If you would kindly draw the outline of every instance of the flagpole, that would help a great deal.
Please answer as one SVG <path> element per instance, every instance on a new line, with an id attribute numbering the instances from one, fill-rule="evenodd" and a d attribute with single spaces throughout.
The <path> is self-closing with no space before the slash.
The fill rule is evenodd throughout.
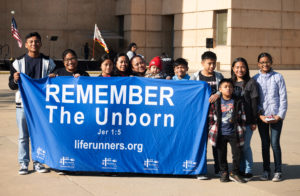
<path id="1" fill-rule="evenodd" d="M 10 57 L 11 55 L 10 60 L 13 60 L 13 48 L 12 41 L 13 43 L 13 38 L 11 38 L 10 41 Z M 13 10 L 11 11 L 12 17 L 14 17 L 15 11 Z"/>
<path id="2" fill-rule="evenodd" d="M 92 59 L 94 59 L 94 53 L 95 43 L 95 39 L 93 39 L 93 55 Z"/>

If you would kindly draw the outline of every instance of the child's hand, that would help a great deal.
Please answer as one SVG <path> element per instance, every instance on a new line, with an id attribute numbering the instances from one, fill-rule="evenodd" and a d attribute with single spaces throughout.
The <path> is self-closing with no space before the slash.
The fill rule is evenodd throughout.
<path id="1" fill-rule="evenodd" d="M 273 116 L 274 120 L 267 122 L 271 124 L 276 123 L 282 119 L 278 116 Z"/>
<path id="2" fill-rule="evenodd" d="M 167 80 L 171 80 L 172 79 L 171 76 L 167 76 L 166 79 Z"/>
<path id="3" fill-rule="evenodd" d="M 74 74 L 74 77 L 77 78 L 81 75 L 77 73 L 78 74 Z"/>
<path id="4" fill-rule="evenodd" d="M 57 76 L 56 74 L 52 73 L 51 72 L 48 76 L 49 78 L 53 78 Z"/>
<path id="5" fill-rule="evenodd" d="M 270 121 L 266 121 L 267 116 L 260 115 L 259 117 L 261 121 L 267 124 L 269 124 Z"/>
<path id="6" fill-rule="evenodd" d="M 13 76 L 14 78 L 14 82 L 17 83 L 20 78 L 20 72 L 15 72 Z"/>

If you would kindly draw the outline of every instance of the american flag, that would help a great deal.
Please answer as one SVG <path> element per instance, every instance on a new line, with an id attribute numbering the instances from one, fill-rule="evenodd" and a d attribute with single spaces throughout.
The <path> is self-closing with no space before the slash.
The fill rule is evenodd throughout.
<path id="1" fill-rule="evenodd" d="M 11 27 L 12 36 L 18 41 L 18 45 L 21 49 L 22 47 L 22 42 L 21 38 L 17 29 L 17 25 L 15 20 L 13 16 L 12 20 Z"/>

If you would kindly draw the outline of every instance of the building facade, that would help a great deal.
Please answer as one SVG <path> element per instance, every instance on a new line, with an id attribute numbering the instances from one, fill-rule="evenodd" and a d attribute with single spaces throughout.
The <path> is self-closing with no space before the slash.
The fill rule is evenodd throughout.
<path id="1" fill-rule="evenodd" d="M 229 70 L 233 59 L 237 57 L 247 58 L 250 68 L 257 69 L 257 55 L 262 52 L 268 52 L 274 57 L 274 65 L 276 69 L 300 69 L 300 16 L 300 0 L 253 0 L 249 1 L 239 0 L 116 0 L 54 0 L 50 1 L 16 0 L 1 0 L 0 15 L 0 45 L 9 42 L 13 42 L 13 56 L 25 51 L 17 48 L 16 42 L 11 40 L 9 29 L 11 16 L 9 12 L 14 9 L 20 33 L 24 36 L 31 31 L 38 31 L 42 34 L 45 53 L 57 59 L 65 48 L 74 48 L 79 55 L 83 57 L 83 45 L 88 42 L 92 51 L 92 40 L 94 24 L 97 23 L 108 45 L 115 51 L 124 51 L 130 42 L 135 42 L 138 46 L 138 53 L 143 54 L 148 62 L 152 57 L 161 55 L 163 52 L 174 58 L 182 57 L 188 59 L 191 71 L 201 68 L 201 56 L 204 51 L 210 50 L 216 53 L 218 57 L 218 69 Z M 104 52 L 100 46 L 96 46 L 96 57 Z M 51 36 L 58 36 L 58 41 L 50 41 Z"/>

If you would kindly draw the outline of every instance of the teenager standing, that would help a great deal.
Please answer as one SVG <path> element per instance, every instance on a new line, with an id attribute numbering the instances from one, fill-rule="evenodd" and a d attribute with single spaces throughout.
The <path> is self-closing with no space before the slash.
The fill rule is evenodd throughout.
<path id="1" fill-rule="evenodd" d="M 272 69 L 273 60 L 271 55 L 267 53 L 261 53 L 258 57 L 258 65 L 260 69 L 258 75 L 257 73 L 254 77 L 258 85 L 259 91 L 259 103 L 258 107 L 259 111 L 258 127 L 262 145 L 263 169 L 263 173 L 260 179 L 263 180 L 269 180 L 271 172 L 270 165 L 270 143 L 272 147 L 275 165 L 275 169 L 274 176 L 272 181 L 277 182 L 282 180 L 282 162 L 280 142 L 280 137 L 282 129 L 283 121 L 285 117 L 287 110 L 287 94 L 285 82 L 283 77 L 280 73 L 276 72 Z"/>
<path id="2" fill-rule="evenodd" d="M 25 74 L 34 79 L 37 79 L 45 77 L 56 67 L 52 59 L 40 53 L 40 48 L 42 47 L 41 36 L 37 32 L 33 32 L 28 34 L 25 39 L 25 48 L 27 49 L 27 53 L 20 57 L 15 60 L 12 65 L 11 68 L 9 80 L 9 87 L 13 90 L 17 90 L 15 95 L 16 105 L 16 114 L 17 124 L 19 129 L 18 150 L 18 159 L 20 166 L 19 174 L 21 175 L 28 174 L 28 165 L 30 160 L 29 153 L 29 134 L 25 115 L 22 103 L 22 100 L 18 86 L 18 82 L 20 78 L 20 73 Z M 43 173 L 48 171 L 43 165 L 38 162 L 33 162 L 33 169 L 38 172 Z"/>

